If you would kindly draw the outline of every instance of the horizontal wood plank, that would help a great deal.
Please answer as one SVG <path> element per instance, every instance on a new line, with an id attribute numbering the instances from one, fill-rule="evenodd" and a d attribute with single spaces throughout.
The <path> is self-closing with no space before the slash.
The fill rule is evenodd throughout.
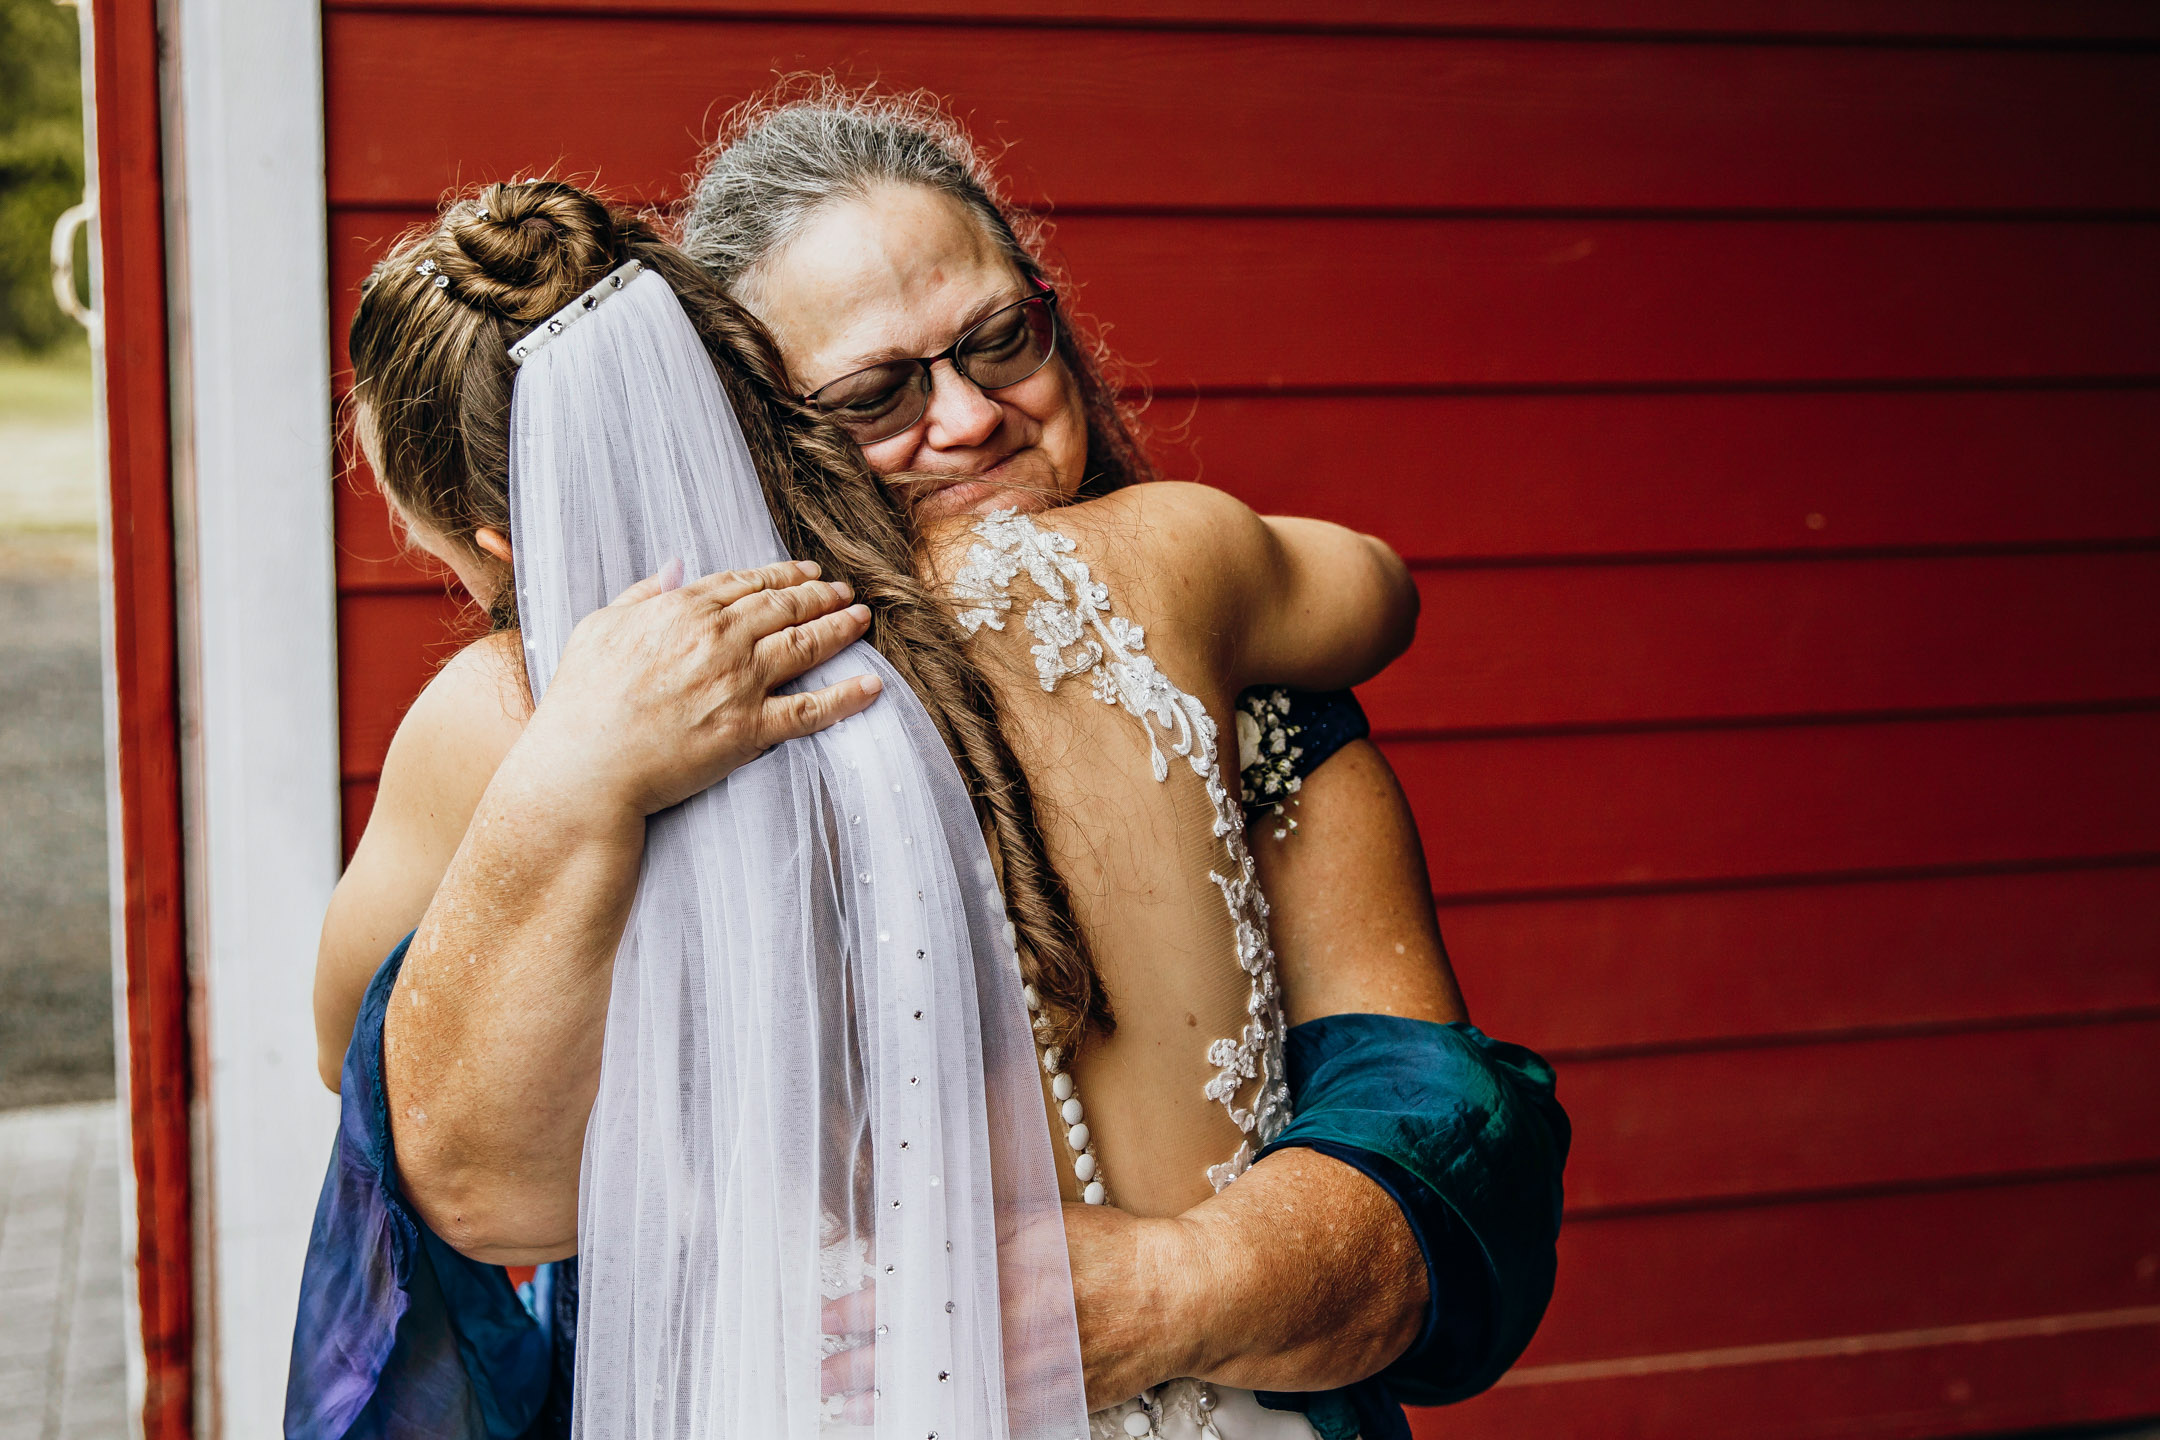
<path id="1" fill-rule="evenodd" d="M 781 73 L 838 69 L 897 87 L 931 86 L 987 135 L 1014 141 L 1002 160 L 1023 199 L 1065 208 L 1702 209 L 2148 209 L 2160 204 L 2160 136 L 2142 99 L 2160 82 L 2160 55 L 2095 51 L 1851 46 L 1683 45 L 1342 33 L 1317 46 L 1307 34 L 1183 27 L 1139 36 L 1113 29 L 670 18 L 652 13 L 558 16 L 333 10 L 327 20 L 330 197 L 342 205 L 424 203 L 452 184 L 560 166 L 647 201 L 677 196 L 719 114 Z M 578 85 L 533 87 L 517 77 L 556 72 L 564 55 L 577 55 Z"/>
<path id="2" fill-rule="evenodd" d="M 1081 280 L 1075 313 L 1111 323 L 1117 351 L 1161 392 L 1556 387 L 1714 386 L 1935 381 L 2042 381 L 2111 376 L 2160 377 L 2160 328 L 2142 321 L 2160 310 L 2160 224 L 1534 220 L 1395 220 L 1083 217 L 1062 224 L 1053 247 Z M 423 212 L 336 211 L 331 215 L 333 335 L 340 350 L 359 282 L 382 244 Z"/>
<path id="3" fill-rule="evenodd" d="M 2160 1018 L 1575 1061 L 1562 1071 L 1561 1094 L 1576 1131 L 1567 1174 L 1568 1206 L 1579 1211 L 1916 1184 L 2049 1170 L 2160 1164 Z"/>
<path id="4" fill-rule="evenodd" d="M 1383 536 L 1412 559 L 1458 562 L 1525 557 L 1806 551 L 1889 547 L 2026 545 L 2160 537 L 2160 388 L 2086 391 L 1932 391 L 1719 394 L 1165 397 L 1146 413 L 1167 474 L 1225 487 L 1266 513 L 1313 514 Z"/>
<path id="5" fill-rule="evenodd" d="M 1372 28 L 1405 33 L 1556 32 L 1665 36 L 1720 35 L 1841 39 L 1898 38 L 2053 40 L 2160 39 L 2160 20 L 2136 0 L 1767 0 L 1740 7 L 1716 0 L 1352 0 L 984 0 L 640 0 L 640 13 L 737 20 L 795 16 L 814 23 L 842 19 L 901 19 L 933 24 L 1005 22 L 1066 27 L 1099 23 L 1127 27 L 1261 29 L 1287 26 L 1330 33 Z M 328 11 L 610 15 L 622 10 L 608 0 L 329 0 Z"/>
<path id="6" fill-rule="evenodd" d="M 1383 746 L 1416 809 L 1436 891 L 1445 899 L 1602 890 L 1644 890 L 1780 876 L 1845 875 L 1883 870 L 1986 867 L 2102 856 L 2160 853 L 2160 714 L 2134 713 L 1455 741 L 1395 742 Z"/>
<path id="7" fill-rule="evenodd" d="M 2066 1316 L 1920 1337 L 1883 1351 L 1820 1344 L 1804 1357 L 1733 1365 L 1722 1351 L 1692 1352 L 1685 1362 L 1637 1377 L 1570 1383 L 1515 1383 L 1512 1376 L 1486 1395 L 1447 1410 L 1409 1411 L 1415 1440 L 1517 1440 L 1524 1435 L 1595 1436 L 1599 1440 L 1844 1440 L 1940 1440 L 1959 1435 L 2066 1434 L 2059 1426 L 2138 1421 L 2160 1411 L 2160 1327 L 2141 1312 L 2128 1316 Z M 1874 1283 L 1874 1276 L 1853 1276 L 1856 1287 Z"/>
<path id="8" fill-rule="evenodd" d="M 2160 700 L 2160 553 L 2126 553 L 1425 571 L 1418 578 L 1425 606 L 1417 640 L 1408 655 L 1361 692 L 1376 727 L 1395 736 L 1743 718 Z M 349 594 L 389 587 L 442 594 L 446 579 L 368 540 L 347 538 L 340 546 Z M 384 625 L 404 627 L 407 601 L 383 600 Z"/>
<path id="9" fill-rule="evenodd" d="M 2140 318 L 2160 312 L 2160 225 L 1782 222 L 1087 219 L 1063 223 L 1055 242 L 1083 283 L 1075 308 L 1114 320 L 1116 347 L 1166 393 L 1223 388 L 1714 385 L 1810 380 L 1852 382 L 2160 374 L 2160 330 Z"/>
<path id="10" fill-rule="evenodd" d="M 2160 540 L 2160 388 L 2123 390 L 1843 393 L 1211 398 L 1160 401 L 1148 415 L 1166 475 L 1222 486 L 1266 513 L 1310 514 L 1382 536 L 1413 561 L 1456 564 L 1543 558 L 1715 555 L 2133 543 Z M 338 487 L 339 583 L 349 588 L 428 582 L 434 572 L 397 542 L 374 484 L 361 473 Z"/>
<path id="11" fill-rule="evenodd" d="M 1437 889 L 1444 898 L 1495 897 L 1513 892 L 1674 886 L 1754 877 L 2000 864 L 2160 851 L 2160 715 L 2135 713 L 1457 741 L 1394 741 L 1387 748 L 1419 815 Z M 341 606 L 345 775 L 370 779 L 404 706 L 455 642 L 458 607 L 446 595 L 414 594 L 347 595 Z"/>
<path id="12" fill-rule="evenodd" d="M 1405 657 L 1360 692 L 1375 725 L 1387 732 L 1431 733 L 1737 718 L 2160 700 L 2160 550 L 2134 553 L 1574 566 L 1428 571 L 1416 577 L 1424 603 L 1416 641 Z"/>
<path id="13" fill-rule="evenodd" d="M 1522 1361 L 1527 1367 L 2068 1313 L 2105 1311 L 2160 1303 L 2160 1174 L 2142 1173 L 2046 1179 L 1885 1194 L 1569 1220 L 1561 1231 L 1559 1281 L 1547 1319 Z"/>
<path id="14" fill-rule="evenodd" d="M 1484 1027 L 1559 1060 L 1630 1047 L 1685 1046 L 1736 1039 L 1984 1024 L 2026 1018 L 2160 1009 L 2160 867 L 2126 867 L 1446 907 L 1440 915 L 1447 947 L 1475 1019 Z"/>

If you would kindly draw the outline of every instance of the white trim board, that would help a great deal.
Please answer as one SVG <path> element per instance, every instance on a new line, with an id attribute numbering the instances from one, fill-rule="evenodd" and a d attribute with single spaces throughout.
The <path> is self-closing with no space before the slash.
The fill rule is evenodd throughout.
<path id="1" fill-rule="evenodd" d="M 185 0 L 168 8 L 167 110 L 175 128 L 166 148 L 173 325 L 175 513 L 179 572 L 190 959 L 197 999 L 199 1308 L 203 1436 L 279 1435 L 303 1250 L 335 1131 L 337 1106 L 317 1077 L 310 994 L 320 921 L 340 868 L 326 207 L 319 7 L 280 0 Z"/>

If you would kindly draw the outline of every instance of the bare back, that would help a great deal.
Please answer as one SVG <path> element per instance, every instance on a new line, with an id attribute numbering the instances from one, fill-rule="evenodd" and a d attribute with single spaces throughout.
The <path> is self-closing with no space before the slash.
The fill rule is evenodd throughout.
<path id="1" fill-rule="evenodd" d="M 1051 857 L 1064 878 L 1116 1016 L 1115 1033 L 1090 1036 L 1069 1063 L 1113 1203 L 1136 1215 L 1181 1214 L 1238 1173 L 1284 1118 L 1281 1073 L 1282 1012 L 1258 888 L 1245 847 L 1234 757 L 1221 754 L 1238 688 L 1225 672 L 1223 637 L 1141 508 L 1112 499 L 1031 517 L 1006 515 L 952 527 L 933 542 L 934 568 L 951 589 L 976 660 L 1000 696 L 1008 736 L 1033 786 Z M 1068 1196 L 1080 1194 L 1072 1155 L 1061 1141 L 1061 1170 Z M 1053 1095 L 1053 1131 L 1067 1130 Z"/>

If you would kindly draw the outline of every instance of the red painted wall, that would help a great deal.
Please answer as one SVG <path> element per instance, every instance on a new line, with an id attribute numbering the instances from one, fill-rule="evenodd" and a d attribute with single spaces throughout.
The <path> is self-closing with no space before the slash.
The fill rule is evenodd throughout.
<path id="1" fill-rule="evenodd" d="M 99 265 L 98 295 L 108 516 L 113 780 L 119 804 L 111 820 L 122 859 L 118 903 L 129 1144 L 133 1179 L 134 1297 L 145 1386 L 135 1432 L 149 1440 L 185 1440 L 194 1433 L 197 1300 L 192 1126 L 197 1057 L 191 1046 L 181 781 L 180 695 L 168 351 L 159 15 L 154 0 L 100 0 L 90 12 Z"/>
<path id="2" fill-rule="evenodd" d="M 1056 206 L 1056 243 L 1118 347 L 1151 377 L 1170 471 L 1381 532 L 1416 562 L 1428 604 L 1419 646 L 1366 700 L 1419 810 L 1455 959 L 1479 1021 L 1554 1058 L 1578 1130 L 1558 1298 L 1526 1361 L 1495 1393 L 1419 1423 L 1429 1437 L 1927 1435 L 2160 1412 L 2160 24 L 2145 6 L 2065 3 L 1351 0 L 943 0 L 928 13 L 886 1 L 331 0 L 326 13 L 335 334 L 371 256 L 451 184 L 560 166 L 641 198 L 671 198 L 716 113 L 781 70 L 824 68 L 936 88 L 996 137 L 1023 197 Z M 357 835 L 389 731 L 452 637 L 443 587 L 398 559 L 371 494 L 339 500 L 347 830 Z"/>

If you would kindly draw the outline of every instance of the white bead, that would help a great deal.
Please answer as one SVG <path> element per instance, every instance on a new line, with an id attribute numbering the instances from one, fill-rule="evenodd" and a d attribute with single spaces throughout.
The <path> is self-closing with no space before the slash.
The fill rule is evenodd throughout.
<path id="1" fill-rule="evenodd" d="M 1052 1080 L 1052 1092 L 1054 1097 L 1061 1102 L 1069 1099 L 1073 1096 L 1074 1082 L 1069 1074 L 1060 1073 Z"/>
<path id="2" fill-rule="evenodd" d="M 1071 1150 L 1076 1153 L 1082 1152 L 1087 1149 L 1091 1136 L 1087 1126 L 1082 1123 L 1072 1125 L 1068 1131 L 1068 1142 Z"/>
<path id="3" fill-rule="evenodd" d="M 1016 927 L 1013 921 L 1008 918 L 1005 922 L 1005 937 L 1009 946 L 1017 946 L 1017 934 Z"/>
<path id="4" fill-rule="evenodd" d="M 1098 1180 L 1088 1184 L 1083 1192 L 1083 1202 L 1092 1206 L 1099 1206 L 1105 1203 L 1106 1193 L 1102 1182 Z"/>
<path id="5" fill-rule="evenodd" d="M 1073 1168 L 1077 1179 L 1084 1184 L 1094 1179 L 1097 1167 L 1096 1158 L 1091 1154 L 1082 1153 L 1076 1157 Z"/>
<path id="6" fill-rule="evenodd" d="M 1031 1012 L 1039 1011 L 1041 1007 L 1041 998 L 1037 989 L 1031 983 L 1023 987 L 1022 995 L 1027 1007 Z"/>
<path id="7" fill-rule="evenodd" d="M 1077 1125 L 1082 1121 L 1084 1114 L 1081 1102 L 1076 1098 L 1070 1098 L 1063 1102 L 1060 1112 L 1067 1125 Z"/>
<path id="8" fill-rule="evenodd" d="M 1136 1411 L 1126 1416 L 1123 1425 L 1126 1434 L 1135 1438 L 1148 1436 L 1153 1431 L 1153 1423 L 1144 1411 Z"/>

